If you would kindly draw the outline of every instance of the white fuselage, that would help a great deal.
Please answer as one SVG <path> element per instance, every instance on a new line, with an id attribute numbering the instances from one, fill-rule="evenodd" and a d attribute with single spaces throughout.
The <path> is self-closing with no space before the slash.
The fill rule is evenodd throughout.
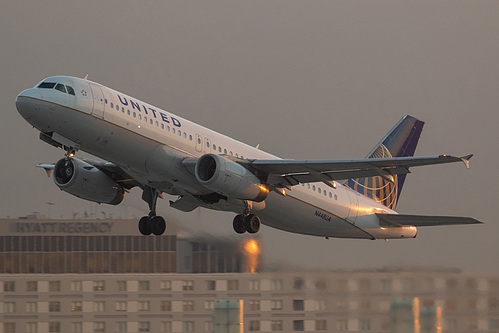
<path id="1" fill-rule="evenodd" d="M 80 149 L 117 165 L 139 182 L 173 195 L 201 195 L 210 193 L 182 163 L 185 158 L 198 158 L 207 153 L 219 154 L 245 159 L 279 159 L 277 157 L 228 137 L 134 98 L 93 82 L 73 77 L 59 76 L 51 79 L 74 87 L 75 96 L 52 89 L 33 88 L 23 91 L 18 97 L 18 108 L 23 117 L 41 132 L 52 132 L 76 144 Z M 318 236 L 378 239 L 415 237 L 417 232 L 415 227 L 381 228 L 376 213 L 397 213 L 339 183 L 335 189 L 320 182 L 296 185 L 284 196 L 271 191 L 264 203 L 255 203 L 252 208 L 259 216 L 263 224 L 291 232 Z M 230 199 L 225 202 L 214 205 L 204 204 L 203 207 L 241 213 L 244 206 L 242 200 Z"/>

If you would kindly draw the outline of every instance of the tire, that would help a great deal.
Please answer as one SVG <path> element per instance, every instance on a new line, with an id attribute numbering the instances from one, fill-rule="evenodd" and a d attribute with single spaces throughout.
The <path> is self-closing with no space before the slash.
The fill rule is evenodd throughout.
<path id="1" fill-rule="evenodd" d="M 244 220 L 242 216 L 243 215 L 236 215 L 234 218 L 233 223 L 233 227 L 235 232 L 239 234 L 242 234 L 246 232 L 246 229 L 244 225 Z"/>
<path id="2" fill-rule="evenodd" d="M 152 231 L 151 232 L 150 223 L 150 218 L 147 216 L 143 216 L 139 221 L 138 226 L 139 230 L 142 235 L 150 235 Z"/>
<path id="3" fill-rule="evenodd" d="M 166 230 L 166 223 L 163 217 L 159 216 L 156 216 L 150 219 L 150 228 L 153 234 L 158 236 L 163 234 Z"/>
<path id="4" fill-rule="evenodd" d="M 247 232 L 250 233 L 256 233 L 259 231 L 261 224 L 259 217 L 253 214 L 249 214 L 244 220 L 244 226 Z"/>

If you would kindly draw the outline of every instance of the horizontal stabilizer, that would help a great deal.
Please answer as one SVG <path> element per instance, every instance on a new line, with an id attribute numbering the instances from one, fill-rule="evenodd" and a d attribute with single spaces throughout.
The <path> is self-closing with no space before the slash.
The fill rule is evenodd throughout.
<path id="1" fill-rule="evenodd" d="M 480 224 L 483 223 L 473 218 L 467 217 L 441 216 L 430 216 L 416 215 L 394 214 L 376 214 L 380 221 L 380 226 L 390 227 L 395 226 L 413 226 L 417 227 L 432 226 L 451 225 L 474 224 Z"/>

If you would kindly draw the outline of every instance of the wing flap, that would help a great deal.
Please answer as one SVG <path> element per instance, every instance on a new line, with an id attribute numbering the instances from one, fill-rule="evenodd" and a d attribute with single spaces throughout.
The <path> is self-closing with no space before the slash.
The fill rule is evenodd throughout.
<path id="1" fill-rule="evenodd" d="M 470 217 L 439 216 L 414 215 L 400 214 L 381 214 L 377 214 L 380 222 L 380 226 L 386 227 L 403 226 L 411 226 L 420 227 L 431 226 L 454 225 L 475 224 L 479 224 L 484 223 Z"/>

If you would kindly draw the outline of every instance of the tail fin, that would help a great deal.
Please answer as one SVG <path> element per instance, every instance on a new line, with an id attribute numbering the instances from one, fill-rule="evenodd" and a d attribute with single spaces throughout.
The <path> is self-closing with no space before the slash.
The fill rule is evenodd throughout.
<path id="1" fill-rule="evenodd" d="M 424 122 L 417 119 L 411 116 L 407 115 L 397 123 L 375 147 L 368 155 L 367 158 L 375 158 L 406 157 L 413 156 L 423 128 Z M 347 185 L 354 190 L 375 200 L 391 209 L 395 209 L 405 181 L 406 174 L 392 176 L 392 182 L 383 177 L 375 177 L 351 179 L 347 180 Z"/>

